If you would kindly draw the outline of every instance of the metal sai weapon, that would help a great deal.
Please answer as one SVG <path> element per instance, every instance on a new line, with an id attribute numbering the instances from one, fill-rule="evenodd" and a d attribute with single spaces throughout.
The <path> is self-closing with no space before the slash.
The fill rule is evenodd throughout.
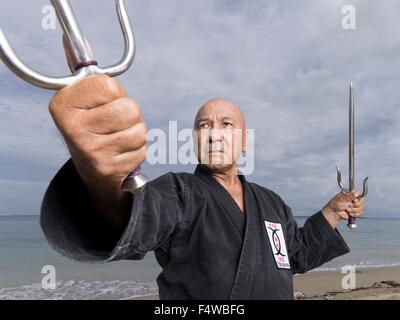
<path id="1" fill-rule="evenodd" d="M 350 84 L 349 107 L 349 189 L 344 188 L 342 182 L 340 169 L 336 165 L 337 173 L 337 180 L 338 184 L 342 191 L 347 192 L 351 192 L 355 189 L 354 184 L 354 89 L 352 81 Z M 352 217 L 349 217 L 347 226 L 353 230 L 357 228 L 356 219 Z M 358 198 L 362 198 L 366 196 L 368 191 L 368 182 L 367 184 L 368 177 L 364 179 L 363 186 L 363 193 Z"/>
<path id="2" fill-rule="evenodd" d="M 135 42 L 133 30 L 123 0 L 116 0 L 116 7 L 119 20 L 124 38 L 125 48 L 122 59 L 117 63 L 111 66 L 103 68 L 97 66 L 97 62 L 91 58 L 90 52 L 73 11 L 68 0 L 50 0 L 55 9 L 59 22 L 76 64 L 75 71 L 72 75 L 64 77 L 50 77 L 39 73 L 33 70 L 23 63 L 14 52 L 0 26 L 0 58 L 11 71 L 24 80 L 32 84 L 43 88 L 57 90 L 74 83 L 86 77 L 97 74 L 105 74 L 112 77 L 120 75 L 129 69 L 133 62 L 135 54 Z M 124 191 L 129 191 L 136 195 L 140 194 L 149 179 L 144 175 L 140 174 L 140 165 L 126 177 L 121 188 Z"/>

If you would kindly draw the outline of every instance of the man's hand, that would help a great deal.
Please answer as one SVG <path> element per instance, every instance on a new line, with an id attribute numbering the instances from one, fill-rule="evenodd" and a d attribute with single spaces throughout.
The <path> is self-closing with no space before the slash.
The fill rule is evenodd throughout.
<path id="1" fill-rule="evenodd" d="M 349 220 L 349 216 L 356 218 L 360 217 L 363 213 L 364 203 L 365 202 L 364 198 L 358 198 L 361 194 L 359 190 L 355 190 L 350 193 L 342 192 L 338 193 L 335 197 L 331 199 L 328 203 L 322 210 L 323 214 L 334 230 L 340 222 L 341 219 Z"/>
<path id="2" fill-rule="evenodd" d="M 80 176 L 88 188 L 93 203 L 98 212 L 116 229 L 120 229 L 127 222 L 130 206 L 129 195 L 121 191 L 120 187 L 125 177 L 145 160 L 147 132 L 146 126 L 142 121 L 140 106 L 134 101 L 126 97 L 126 93 L 123 87 L 115 80 L 105 75 L 95 75 L 84 79 L 57 92 L 49 104 L 49 110 L 57 126 L 64 138 L 72 157 L 73 162 Z M 66 47 L 66 55 L 70 66 L 72 65 L 71 56 Z"/>
<path id="3" fill-rule="evenodd" d="M 140 107 L 136 102 L 126 97 L 125 90 L 113 79 L 105 75 L 94 75 L 59 91 L 50 102 L 49 110 L 58 128 L 62 134 L 67 144 L 75 165 L 82 179 L 90 185 L 94 183 L 118 189 L 121 185 L 124 179 L 131 171 L 145 160 L 146 151 L 145 147 L 147 131 L 146 126 L 143 122 Z"/>

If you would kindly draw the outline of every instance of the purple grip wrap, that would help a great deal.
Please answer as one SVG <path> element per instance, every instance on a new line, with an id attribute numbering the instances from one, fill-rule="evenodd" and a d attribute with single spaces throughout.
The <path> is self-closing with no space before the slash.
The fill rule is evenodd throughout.
<path id="1" fill-rule="evenodd" d="M 356 219 L 353 217 L 349 217 L 348 222 L 348 224 L 355 224 Z"/>
<path id="2" fill-rule="evenodd" d="M 75 71 L 79 70 L 81 68 L 86 67 L 92 65 L 98 65 L 98 62 L 94 60 L 92 60 L 88 61 L 79 63 L 75 66 Z"/>
<path id="3" fill-rule="evenodd" d="M 131 172 L 128 176 L 127 178 L 133 178 L 138 175 L 140 174 L 140 166 L 139 166 Z"/>

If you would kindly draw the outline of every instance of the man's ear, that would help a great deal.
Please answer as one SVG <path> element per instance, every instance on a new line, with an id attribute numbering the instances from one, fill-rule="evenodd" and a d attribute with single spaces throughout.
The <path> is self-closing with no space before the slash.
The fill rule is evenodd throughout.
<path id="1" fill-rule="evenodd" d="M 248 130 L 245 130 L 242 137 L 242 152 L 246 152 L 247 150 L 247 144 L 248 134 Z"/>

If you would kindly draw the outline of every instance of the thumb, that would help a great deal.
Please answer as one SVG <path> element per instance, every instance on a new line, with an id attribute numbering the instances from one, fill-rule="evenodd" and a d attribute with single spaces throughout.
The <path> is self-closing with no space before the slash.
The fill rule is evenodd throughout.
<path id="1" fill-rule="evenodd" d="M 77 64 L 73 57 L 72 52 L 66 40 L 65 35 L 63 35 L 63 45 L 65 54 L 67 61 L 69 67 L 71 72 L 74 73 L 75 71 L 75 67 Z M 89 51 L 91 59 L 93 59 L 93 52 L 86 38 L 84 39 L 86 44 L 89 49 Z"/>

